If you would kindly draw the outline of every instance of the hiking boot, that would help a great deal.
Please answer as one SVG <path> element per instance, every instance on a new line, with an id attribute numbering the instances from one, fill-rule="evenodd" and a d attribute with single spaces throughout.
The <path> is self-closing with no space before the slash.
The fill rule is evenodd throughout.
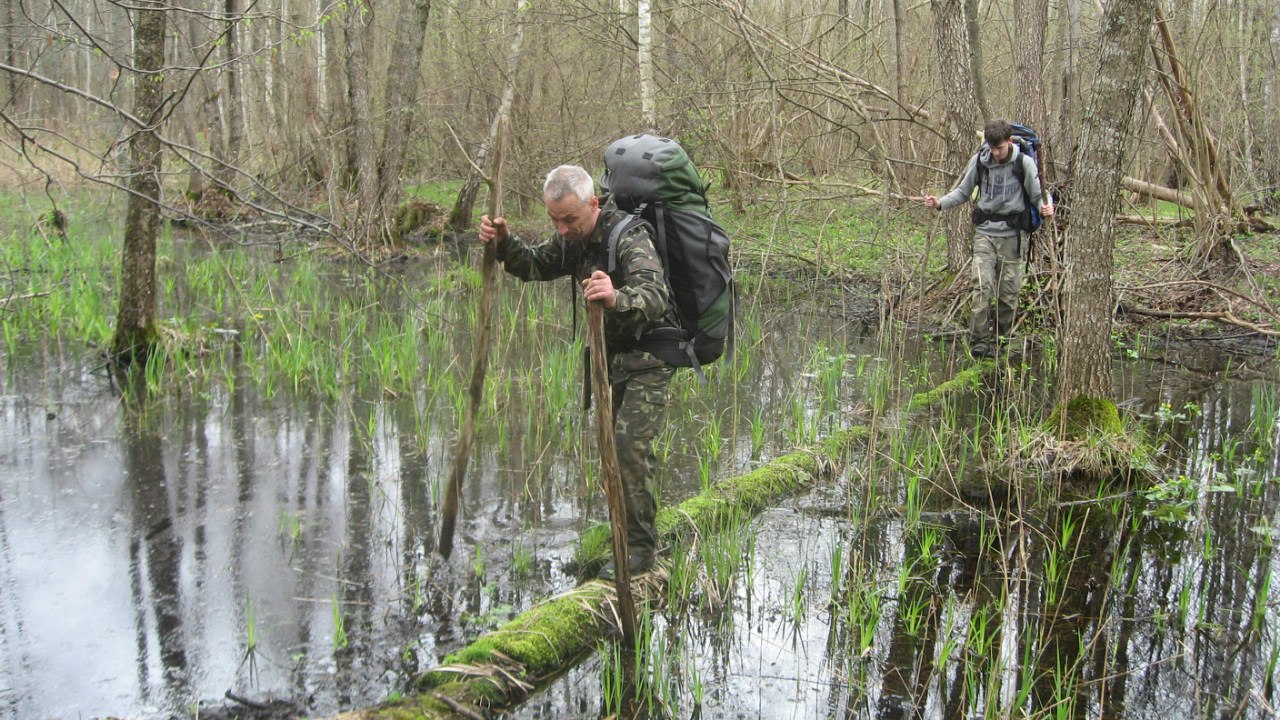
<path id="1" fill-rule="evenodd" d="M 648 572 L 654 564 L 654 556 L 652 552 L 636 551 L 630 555 L 629 562 L 630 575 L 633 577 Z M 616 579 L 615 564 L 613 560 L 609 560 L 598 574 L 599 579 L 611 581 Z"/>
<path id="2" fill-rule="evenodd" d="M 972 357 L 976 359 L 989 358 L 993 356 L 993 354 L 989 345 L 983 342 L 977 342 L 970 346 L 969 352 Z"/>

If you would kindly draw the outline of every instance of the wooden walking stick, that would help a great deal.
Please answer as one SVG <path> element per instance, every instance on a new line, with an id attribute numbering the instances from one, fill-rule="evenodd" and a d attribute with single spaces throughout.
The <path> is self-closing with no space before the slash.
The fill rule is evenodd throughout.
<path id="1" fill-rule="evenodd" d="M 498 272 L 495 240 L 484 244 L 482 267 L 482 293 L 477 318 L 478 331 L 473 352 L 473 366 L 468 392 L 468 399 L 460 435 L 454 449 L 452 470 L 443 500 L 441 526 L 437 549 L 446 560 L 451 555 L 458 511 L 459 497 L 475 438 L 476 415 L 482 400 L 487 371 L 497 298 Z M 485 180 L 489 187 L 489 216 L 491 220 L 502 216 L 501 174 L 504 145 L 504 119 L 500 119 L 496 134 L 492 170 Z"/>
<path id="2" fill-rule="evenodd" d="M 630 585 L 631 580 L 627 542 L 626 515 L 614 435 L 612 390 L 610 382 L 603 327 L 603 307 L 599 301 L 589 301 L 588 306 L 588 338 L 590 354 L 592 390 L 596 421 L 602 480 L 606 494 L 610 517 L 617 598 L 623 636 L 623 665 L 629 669 L 635 655 L 631 652 L 635 645 L 635 629 L 634 606 Z"/>

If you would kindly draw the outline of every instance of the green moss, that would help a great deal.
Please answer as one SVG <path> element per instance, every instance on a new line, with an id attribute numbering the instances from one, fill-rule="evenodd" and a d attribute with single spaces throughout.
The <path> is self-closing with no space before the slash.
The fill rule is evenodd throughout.
<path id="1" fill-rule="evenodd" d="M 491 664 L 509 666 L 512 659 L 522 667 L 520 675 L 536 678 L 556 671 L 568 660 L 593 647 L 601 620 L 591 609 L 600 604 L 607 593 L 607 587 L 600 583 L 589 583 L 570 593 L 525 612 L 505 625 L 444 659 L 444 665 L 484 665 Z M 438 671 L 426 674 L 419 684 L 419 688 L 437 687 L 458 679 L 456 673 Z M 499 691 L 495 701 L 503 699 Z"/>
<path id="2" fill-rule="evenodd" d="M 1124 426 L 1120 419 L 1116 404 L 1107 398 L 1093 398 L 1078 396 L 1064 405 L 1060 405 L 1054 409 L 1047 422 L 1046 429 L 1062 440 L 1083 440 L 1092 435 L 1120 435 L 1124 433 Z"/>
<path id="3" fill-rule="evenodd" d="M 983 360 L 972 365 L 963 370 L 949 380 L 925 392 L 919 393 L 912 397 L 907 406 L 909 412 L 917 411 L 937 403 L 946 397 L 955 393 L 978 387 L 984 374 L 996 369 L 996 363 L 992 360 Z"/>

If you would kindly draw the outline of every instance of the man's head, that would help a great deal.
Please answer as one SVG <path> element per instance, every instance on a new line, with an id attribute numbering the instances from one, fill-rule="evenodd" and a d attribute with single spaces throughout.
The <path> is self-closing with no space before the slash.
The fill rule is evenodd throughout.
<path id="1" fill-rule="evenodd" d="M 983 133 L 984 141 L 991 150 L 992 158 L 999 163 L 1005 162 L 1009 157 L 1011 150 L 1012 127 L 1006 119 L 994 119 L 987 122 L 984 127 Z"/>
<path id="2" fill-rule="evenodd" d="M 574 165 L 563 165 L 551 170 L 544 183 L 544 202 L 558 234 L 567 241 L 584 242 L 594 229 L 599 212 L 599 201 L 594 191 L 594 182 L 591 176 L 584 168 Z"/>

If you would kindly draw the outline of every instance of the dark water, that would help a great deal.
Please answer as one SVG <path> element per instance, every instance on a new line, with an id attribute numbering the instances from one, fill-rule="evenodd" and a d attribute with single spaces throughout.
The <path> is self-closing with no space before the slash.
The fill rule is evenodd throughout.
<path id="1" fill-rule="evenodd" d="M 455 556 L 446 564 L 433 554 L 439 488 L 449 472 L 455 406 L 442 380 L 466 367 L 465 295 L 445 303 L 430 329 L 451 339 L 423 356 L 419 386 L 388 393 L 351 380 L 332 393 L 269 380 L 244 364 L 244 356 L 264 353 L 271 338 L 229 334 L 212 351 L 225 370 L 207 381 L 176 383 L 151 399 L 124 399 L 91 356 L 45 352 L 8 358 L 0 406 L 0 717 L 185 717 L 234 695 L 257 702 L 278 700 L 312 716 L 380 701 L 403 688 L 405 678 L 544 597 L 577 584 L 563 569 L 584 526 L 605 517 L 580 408 L 578 352 L 563 286 L 507 286 L 505 323 L 537 307 L 540 322 L 508 327 L 491 376 L 500 379 L 467 484 Z M 654 613 L 655 669 L 673 717 L 1004 716 L 1018 709 L 1050 715 L 1072 697 L 1066 716 L 1269 717 L 1279 624 L 1263 580 L 1275 566 L 1277 423 L 1257 431 L 1260 399 L 1275 392 L 1274 376 L 1227 368 L 1213 355 L 1198 368 L 1146 360 L 1117 362 L 1116 393 L 1162 448 L 1155 462 L 1166 479 L 1184 475 L 1189 500 L 1166 517 L 1144 513 L 1148 503 L 1118 487 L 1119 501 L 1012 511 L 1017 502 L 979 503 L 934 467 L 924 480 L 921 518 L 902 513 L 911 466 L 889 437 L 930 437 L 948 458 L 967 454 L 959 438 L 991 421 L 1010 398 L 995 386 L 945 417 L 900 418 L 894 411 L 910 394 L 954 373 L 959 364 L 947 343 L 912 341 L 891 353 L 846 315 L 848 299 L 818 300 L 803 287 L 751 294 L 744 305 L 743 357 L 719 367 L 707 387 L 683 376 L 675 385 L 659 490 L 666 504 L 691 496 L 704 480 L 739 472 L 843 424 L 878 417 L 883 444 L 833 483 L 764 514 L 742 530 L 741 563 L 720 606 Z M 516 712 L 519 717 L 597 716 L 601 707 L 601 670 L 589 661 Z M 324 293 L 375 292 L 385 314 L 425 278 L 397 283 L 347 270 L 344 282 L 320 282 Z M 1004 376 L 1031 408 L 1044 401 L 1039 355 Z M 880 604 L 864 642 L 849 606 L 850 578 Z M 1044 567 L 1066 522 L 1074 570 L 1052 584 Z M 966 629 L 987 615 L 988 650 Z M 1054 693 L 1054 664 L 1079 687 Z M 926 533 L 934 544 L 927 563 L 914 561 Z"/>

